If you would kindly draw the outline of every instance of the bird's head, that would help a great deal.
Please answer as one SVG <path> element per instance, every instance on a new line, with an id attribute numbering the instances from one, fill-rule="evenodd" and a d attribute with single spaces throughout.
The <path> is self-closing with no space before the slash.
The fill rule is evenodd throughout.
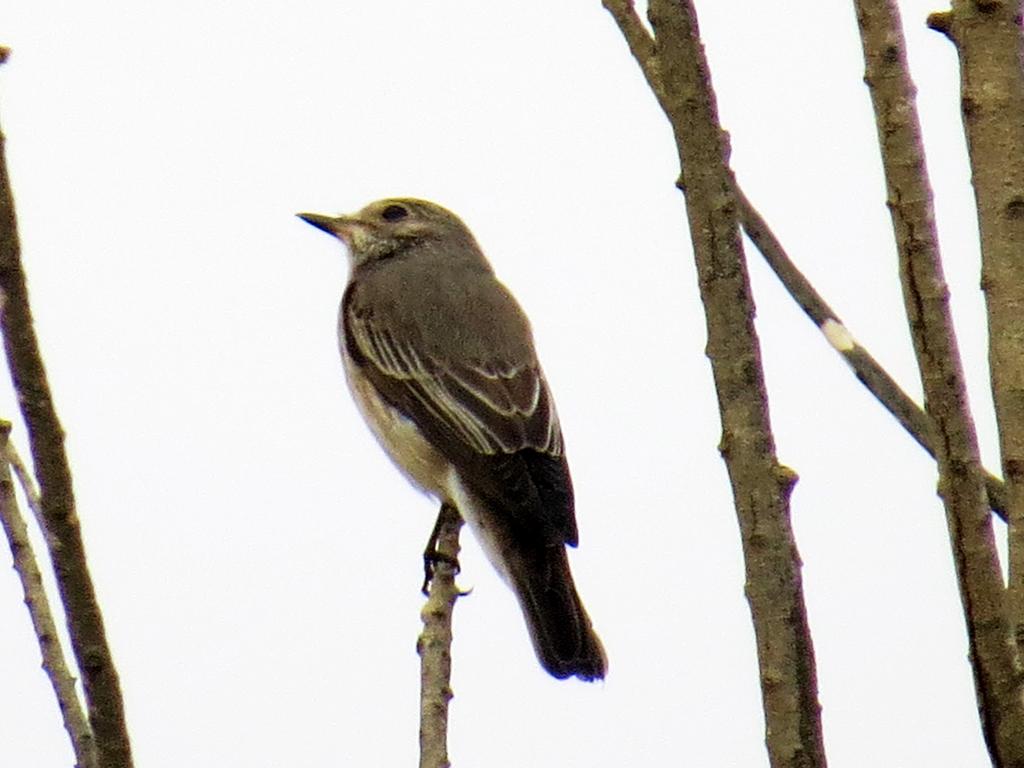
<path id="1" fill-rule="evenodd" d="M 399 255 L 415 246 L 424 246 L 428 249 L 458 252 L 469 246 L 472 251 L 480 253 L 472 235 L 461 219 L 443 207 L 428 201 L 411 198 L 388 198 L 371 203 L 354 214 L 334 216 L 312 213 L 298 213 L 299 218 L 343 241 L 348 247 L 354 266 L 358 267 Z"/>

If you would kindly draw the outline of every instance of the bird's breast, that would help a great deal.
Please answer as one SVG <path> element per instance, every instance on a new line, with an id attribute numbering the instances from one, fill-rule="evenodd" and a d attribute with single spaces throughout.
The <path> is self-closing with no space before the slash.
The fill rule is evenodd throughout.
<path id="1" fill-rule="evenodd" d="M 377 440 L 390 458 L 412 483 L 424 491 L 440 499 L 447 499 L 447 485 L 449 462 L 424 437 L 413 421 L 381 398 L 374 387 L 347 353 L 343 346 L 342 354 L 346 378 L 354 399 L 364 418 Z"/>

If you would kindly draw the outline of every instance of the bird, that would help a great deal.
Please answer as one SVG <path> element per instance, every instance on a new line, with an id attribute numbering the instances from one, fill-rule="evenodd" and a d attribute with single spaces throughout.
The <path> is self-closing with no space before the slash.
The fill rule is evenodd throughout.
<path id="1" fill-rule="evenodd" d="M 578 546 L 573 487 L 554 401 L 538 360 L 529 321 L 510 291 L 501 283 L 470 230 L 458 216 L 436 203 L 414 198 L 388 198 L 371 203 L 351 215 L 297 214 L 303 221 L 343 241 L 349 256 L 349 276 L 340 306 L 338 324 L 339 345 L 347 382 L 358 408 L 383 449 L 413 485 L 459 512 L 500 576 L 515 593 L 540 665 L 557 679 L 603 680 L 607 667 L 606 654 L 580 598 L 570 570 L 566 547 Z"/>

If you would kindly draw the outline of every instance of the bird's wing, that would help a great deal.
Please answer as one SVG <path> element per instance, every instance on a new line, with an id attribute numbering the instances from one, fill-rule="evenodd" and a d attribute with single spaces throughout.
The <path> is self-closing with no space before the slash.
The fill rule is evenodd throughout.
<path id="1" fill-rule="evenodd" d="M 383 376 L 390 385 L 385 388 L 393 393 L 396 388 L 406 391 L 403 402 L 410 398 L 421 405 L 419 411 L 433 422 L 430 432 L 447 434 L 479 454 L 488 455 L 510 454 L 526 448 L 554 456 L 562 455 L 562 439 L 557 415 L 545 381 L 536 361 L 513 361 L 496 359 L 483 362 L 439 359 L 415 348 L 408 340 L 396 339 L 390 331 L 375 324 L 372 319 L 350 311 L 346 319 L 346 332 L 378 384 Z"/>
<path id="2" fill-rule="evenodd" d="M 535 359 L 514 361 L 495 358 L 484 362 L 439 359 L 374 321 L 373 316 L 350 305 L 343 310 L 343 329 L 349 354 L 385 400 L 412 420 L 420 430 L 457 468 L 476 493 L 548 541 L 576 545 L 577 537 L 572 490 L 557 413 L 545 380 Z"/>

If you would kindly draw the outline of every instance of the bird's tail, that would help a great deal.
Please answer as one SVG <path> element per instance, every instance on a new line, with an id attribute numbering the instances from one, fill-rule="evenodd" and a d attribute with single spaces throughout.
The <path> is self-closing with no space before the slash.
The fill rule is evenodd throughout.
<path id="1" fill-rule="evenodd" d="M 528 552 L 519 552 L 519 563 L 508 570 L 539 661 L 550 674 L 559 679 L 575 676 L 586 681 L 603 679 L 607 668 L 607 659 L 601 642 L 592 627 L 590 619 L 578 595 L 570 570 L 564 545 L 532 547 Z"/>

